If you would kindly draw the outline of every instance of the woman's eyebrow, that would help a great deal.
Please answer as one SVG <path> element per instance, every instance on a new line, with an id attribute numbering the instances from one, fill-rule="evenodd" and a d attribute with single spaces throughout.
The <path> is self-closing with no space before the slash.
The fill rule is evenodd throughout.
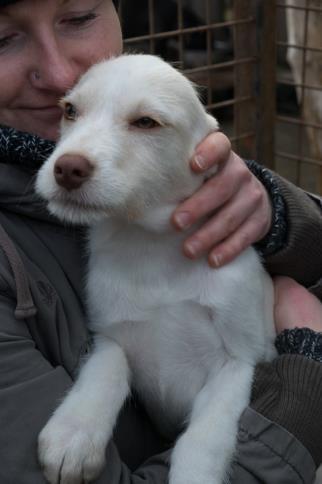
<path id="1" fill-rule="evenodd" d="M 71 4 L 76 3 L 74 4 L 80 3 L 75 0 L 60 0 L 59 5 L 60 6 L 66 6 L 67 4 Z"/>
<path id="2" fill-rule="evenodd" d="M 59 3 L 59 7 L 63 7 L 67 5 L 73 5 L 76 6 L 74 7 L 79 6 L 79 1 L 75 0 L 60 0 Z"/>

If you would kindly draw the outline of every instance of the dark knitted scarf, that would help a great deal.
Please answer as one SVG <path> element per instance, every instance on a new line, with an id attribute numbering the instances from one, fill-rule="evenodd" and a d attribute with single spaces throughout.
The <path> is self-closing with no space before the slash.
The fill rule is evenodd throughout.
<path id="1" fill-rule="evenodd" d="M 3 163 L 21 165 L 25 168 L 32 169 L 38 169 L 49 156 L 52 152 L 55 146 L 54 142 L 40 138 L 41 137 L 24 132 L 22 132 L 6 126 L 0 125 L 0 162 Z"/>

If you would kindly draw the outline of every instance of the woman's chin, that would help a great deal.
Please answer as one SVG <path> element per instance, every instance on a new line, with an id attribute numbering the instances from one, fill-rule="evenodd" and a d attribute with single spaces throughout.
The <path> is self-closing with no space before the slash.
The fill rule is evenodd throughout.
<path id="1" fill-rule="evenodd" d="M 20 130 L 31 134 L 50 141 L 56 142 L 59 136 L 59 125 L 57 126 L 51 126 L 47 127 L 43 126 L 38 128 L 37 127 L 31 128 L 33 127 L 23 128 L 17 128 L 20 129 Z"/>
<path id="2" fill-rule="evenodd" d="M 59 126 L 56 128 L 51 127 L 47 130 L 45 130 L 43 134 L 38 134 L 38 136 L 44 139 L 50 140 L 51 141 L 56 142 L 59 136 Z"/>
<path id="3" fill-rule="evenodd" d="M 0 115 L 0 124 L 4 124 L 20 131 L 32 134 L 44 139 L 56 142 L 59 136 L 60 129 L 61 111 L 54 111 L 46 113 L 45 110 L 34 111 L 28 110 L 21 110 L 18 117 L 7 119 L 5 118 L 2 120 Z M 50 114 L 46 116 L 45 114 Z"/>
<path id="4" fill-rule="evenodd" d="M 29 128 L 22 130 L 35 135 L 36 135 L 40 138 L 56 142 L 58 138 L 60 130 L 60 121 L 54 123 L 38 125 L 31 126 L 27 127 Z"/>

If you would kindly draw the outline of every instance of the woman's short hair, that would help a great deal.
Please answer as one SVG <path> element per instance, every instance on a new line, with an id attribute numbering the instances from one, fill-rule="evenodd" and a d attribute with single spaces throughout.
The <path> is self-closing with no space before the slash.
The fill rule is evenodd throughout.
<path id="1" fill-rule="evenodd" d="M 3 7 L 7 6 L 11 4 L 17 3 L 19 1 L 23 1 L 21 0 L 0 0 L 0 8 Z M 118 7 L 118 5 L 119 1 L 117 0 L 113 0 L 114 5 L 117 7 Z"/>
<path id="2" fill-rule="evenodd" d="M 10 4 L 16 3 L 21 0 L 0 0 L 0 7 L 4 7 Z"/>

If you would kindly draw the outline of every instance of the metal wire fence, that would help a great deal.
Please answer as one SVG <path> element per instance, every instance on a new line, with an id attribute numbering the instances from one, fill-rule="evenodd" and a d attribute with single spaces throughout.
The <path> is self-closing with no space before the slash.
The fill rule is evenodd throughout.
<path id="1" fill-rule="evenodd" d="M 125 51 L 146 52 L 160 55 L 180 69 L 201 87 L 203 99 L 209 111 L 217 117 L 223 130 L 232 138 L 234 148 L 244 157 L 256 159 L 265 165 L 275 169 L 294 182 L 311 191 L 322 193 L 322 0 L 162 0 L 120 0 L 120 10 L 125 38 Z"/>
<path id="2" fill-rule="evenodd" d="M 281 92 L 292 88 L 296 98 L 293 109 L 278 109 L 277 118 L 277 128 L 288 135 L 290 142 L 286 143 L 280 139 L 276 146 L 276 165 L 278 170 L 287 174 L 298 184 L 303 186 L 309 190 L 322 192 L 322 4 L 321 0 L 286 0 L 282 2 L 277 0 L 277 14 L 285 20 L 287 35 L 283 35 L 283 28 L 279 32 L 277 43 L 278 51 L 282 58 L 284 52 L 287 63 L 278 70 L 277 85 Z M 290 69 L 285 68 L 286 64 Z"/>

